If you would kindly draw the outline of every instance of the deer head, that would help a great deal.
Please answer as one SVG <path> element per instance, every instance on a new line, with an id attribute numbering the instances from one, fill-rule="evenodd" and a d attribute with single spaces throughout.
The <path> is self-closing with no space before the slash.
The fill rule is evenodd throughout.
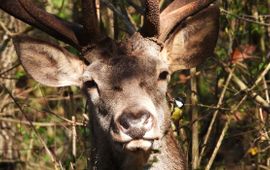
<path id="1" fill-rule="evenodd" d="M 82 12 L 84 17 L 82 25 L 71 23 L 60 19 L 38 8 L 30 0 L 0 0 L 1 9 L 22 20 L 73 46 L 82 52 L 83 61 L 63 48 L 46 42 L 22 36 L 14 38 L 14 44 L 21 63 L 27 72 L 37 81 L 48 86 L 58 87 L 75 85 L 81 87 L 87 98 L 90 111 L 91 129 L 93 134 L 92 141 L 94 148 L 92 152 L 94 156 L 106 159 L 104 152 L 119 156 L 115 159 L 117 170 L 133 163 L 140 168 L 146 164 L 154 142 L 159 142 L 166 134 L 170 126 L 170 112 L 168 108 L 166 98 L 167 84 L 171 73 L 177 70 L 194 67 L 211 54 L 215 46 L 218 32 L 218 20 L 219 12 L 218 7 L 212 4 L 213 0 L 199 0 L 189 2 L 185 0 L 175 0 L 160 14 L 158 0 L 145 0 L 145 7 L 144 24 L 138 32 L 131 33 L 130 37 L 121 42 L 117 42 L 103 35 L 99 29 L 95 5 L 95 0 L 82 0 Z M 101 169 L 101 163 L 92 163 Z"/>

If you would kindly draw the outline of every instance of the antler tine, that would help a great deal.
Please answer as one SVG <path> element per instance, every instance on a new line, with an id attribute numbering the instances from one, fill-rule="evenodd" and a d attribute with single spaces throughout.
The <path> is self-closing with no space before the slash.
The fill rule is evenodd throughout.
<path id="1" fill-rule="evenodd" d="M 190 3 L 185 5 L 181 0 L 175 0 L 162 12 L 160 17 L 162 21 L 160 31 L 161 29 L 161 35 L 159 36 L 159 40 L 164 41 L 168 35 L 176 25 L 182 21 L 186 18 L 198 12 L 209 5 L 215 1 L 216 0 L 199 0 L 191 2 Z"/>
<path id="2" fill-rule="evenodd" d="M 8 13 L 21 20 L 27 23 L 36 27 L 52 36 L 69 44 L 72 45 L 80 50 L 82 43 L 84 43 L 84 41 L 79 37 L 85 37 L 81 35 L 83 34 L 83 29 L 81 25 L 65 21 L 51 14 L 50 14 L 43 10 L 39 8 L 32 2 L 28 0 L 0 0 L 0 8 Z"/>
<path id="3" fill-rule="evenodd" d="M 83 20 L 83 24 L 84 28 L 89 36 L 93 38 L 95 42 L 95 40 L 100 36 L 100 30 L 99 30 L 96 7 L 96 0 L 81 0 L 82 8 Z"/>
<path id="4" fill-rule="evenodd" d="M 159 15 L 160 15 L 159 5 L 159 1 L 157 0 L 146 0 L 145 3 L 145 11 L 144 20 L 144 24 L 141 29 L 141 34 L 145 37 L 156 37 L 159 35 L 160 31 L 160 19 Z"/>

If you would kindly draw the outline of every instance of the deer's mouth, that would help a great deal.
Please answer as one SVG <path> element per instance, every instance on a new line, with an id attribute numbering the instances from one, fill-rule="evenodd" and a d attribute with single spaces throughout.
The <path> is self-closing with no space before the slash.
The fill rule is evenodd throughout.
<path id="1" fill-rule="evenodd" d="M 132 140 L 124 144 L 124 149 L 128 151 L 135 152 L 141 150 L 145 152 L 150 151 L 152 149 L 153 143 L 154 140 L 136 139 L 138 140 Z"/>
<path id="2" fill-rule="evenodd" d="M 116 133 L 113 131 L 111 131 L 112 140 L 116 143 L 120 144 L 122 149 L 126 150 L 127 151 L 133 152 L 140 151 L 148 152 L 148 151 L 152 150 L 154 141 L 157 140 L 159 140 L 159 136 L 155 135 L 149 135 L 151 136 L 145 135 L 144 137 L 140 138 L 133 138 L 120 131 L 117 133 Z"/>

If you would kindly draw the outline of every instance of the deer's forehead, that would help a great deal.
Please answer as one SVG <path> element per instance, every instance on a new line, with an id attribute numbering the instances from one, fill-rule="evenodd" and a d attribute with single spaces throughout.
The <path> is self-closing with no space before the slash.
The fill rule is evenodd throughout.
<path id="1" fill-rule="evenodd" d="M 167 64 L 165 60 L 161 57 L 160 48 L 158 44 L 151 40 L 143 38 L 139 34 L 135 34 L 134 36 L 124 42 L 117 44 L 111 44 L 107 46 L 108 48 L 97 49 L 93 51 L 89 55 L 95 55 L 95 57 L 88 57 L 92 59 L 91 64 L 87 68 L 90 73 L 92 73 L 95 78 L 103 81 L 104 82 L 114 83 L 116 82 L 120 83 L 124 80 L 131 79 L 140 79 L 140 81 L 156 78 L 156 74 L 162 69 L 167 68 Z"/>
<path id="2" fill-rule="evenodd" d="M 87 69 L 90 73 L 92 73 L 94 78 L 97 79 L 110 83 L 120 83 L 125 80 L 132 79 L 140 79 L 141 81 L 145 79 L 155 78 L 157 73 L 160 67 L 161 68 L 163 64 L 163 62 L 162 61 L 156 58 L 145 56 L 120 56 L 116 57 L 113 57 L 108 60 L 98 60 L 89 65 Z"/>

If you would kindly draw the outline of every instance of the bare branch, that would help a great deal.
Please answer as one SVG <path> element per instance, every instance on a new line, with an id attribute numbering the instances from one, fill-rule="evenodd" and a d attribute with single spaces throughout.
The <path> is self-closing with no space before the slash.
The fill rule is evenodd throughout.
<path id="1" fill-rule="evenodd" d="M 197 105 L 198 101 L 198 99 L 197 92 L 198 94 L 197 87 L 197 80 L 195 75 L 196 73 L 196 68 L 192 68 L 190 71 L 191 77 L 192 77 L 190 82 L 191 86 L 191 102 L 194 107 L 192 107 L 191 115 L 193 124 L 192 125 L 192 169 L 198 169 L 199 167 L 199 161 L 198 163 L 199 155 L 199 122 L 195 120 L 197 120 L 199 116 L 198 113 L 198 108 L 194 105 Z"/>
<path id="2" fill-rule="evenodd" d="M 269 112 L 270 110 L 270 104 L 263 98 L 258 94 L 251 89 L 253 88 L 250 88 L 240 79 L 234 74 L 233 73 L 232 78 L 233 82 L 239 87 L 241 91 L 246 92 L 250 97 L 254 98 L 257 103 L 258 103 Z M 225 65 L 227 64 L 222 63 L 223 66 L 227 72 L 231 72 L 231 69 L 227 66 Z M 258 81 L 260 78 L 259 76 L 259 78 Z"/>
<path id="3" fill-rule="evenodd" d="M 113 11 L 117 16 L 123 20 L 123 22 L 127 29 L 128 34 L 132 35 L 133 34 L 134 34 L 136 30 L 135 29 L 134 27 L 127 17 L 122 14 L 121 11 L 120 11 L 112 5 L 109 1 L 105 0 L 101 0 L 102 5 L 103 4 Z"/>
<path id="4" fill-rule="evenodd" d="M 65 122 L 58 122 L 60 123 L 56 122 L 32 122 L 31 120 L 32 124 L 32 125 L 36 126 L 41 127 L 46 127 L 61 126 L 73 126 L 72 124 Z M 26 125 L 31 126 L 31 125 L 28 121 L 14 119 L 2 117 L 0 117 L 0 121 L 8 122 L 16 124 L 22 124 Z M 84 124 L 82 123 L 76 122 L 76 126 L 84 126 Z"/>
<path id="5" fill-rule="evenodd" d="M 215 148 L 214 149 L 214 150 L 206 166 L 205 170 L 210 170 L 213 163 L 215 159 L 220 147 L 225 136 L 227 131 L 228 131 L 230 123 L 231 123 L 231 118 L 228 117 L 228 118 L 225 124 L 218 140 Z M 246 100 L 247 96 L 246 94 L 235 107 L 231 109 L 230 113 L 233 114 L 236 110 L 237 112 L 238 108 L 243 104 L 243 102 Z"/>
<path id="6" fill-rule="evenodd" d="M 227 15 L 233 16 L 234 17 L 240 20 L 247 22 L 253 23 L 264 26 L 268 26 L 269 28 L 270 24 L 270 23 L 261 22 L 254 19 L 247 18 L 243 15 L 238 15 L 230 12 L 222 8 L 220 8 L 221 12 Z"/>
<path id="7" fill-rule="evenodd" d="M 204 138 L 202 148 L 200 153 L 198 163 L 199 161 L 199 165 L 204 155 L 204 153 L 206 148 L 206 144 L 207 144 L 211 133 L 215 122 L 218 114 L 219 112 L 219 110 L 216 110 L 214 113 L 210 123 L 208 127 L 208 129 L 206 134 Z M 222 105 L 225 94 L 227 90 L 228 86 L 231 81 L 232 76 L 234 72 L 235 67 L 232 68 L 230 72 L 225 84 L 223 88 L 220 96 L 216 107 L 220 107 Z"/>
<path id="8" fill-rule="evenodd" d="M 127 3 L 131 6 L 139 13 L 143 15 L 145 12 L 145 8 L 141 7 L 133 2 L 132 0 L 127 0 Z"/>

